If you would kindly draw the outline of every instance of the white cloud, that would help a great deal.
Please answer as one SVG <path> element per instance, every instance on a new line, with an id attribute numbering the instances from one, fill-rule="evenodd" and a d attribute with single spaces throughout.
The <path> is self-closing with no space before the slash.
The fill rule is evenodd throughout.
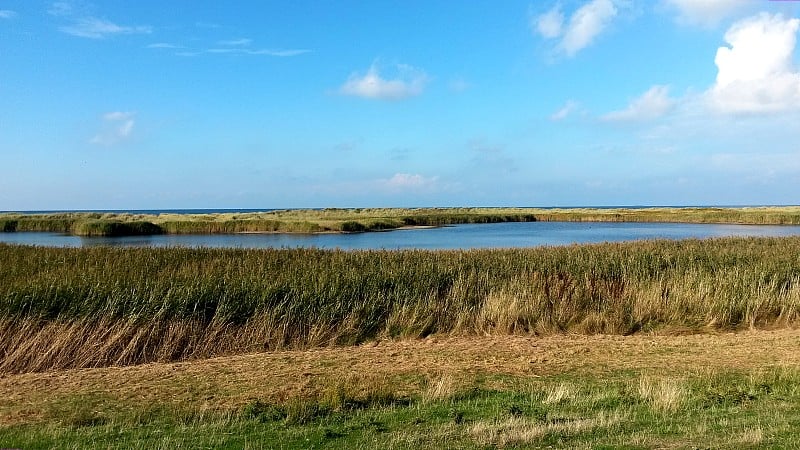
<path id="1" fill-rule="evenodd" d="M 60 27 L 60 31 L 74 36 L 95 39 L 100 39 L 115 35 L 126 34 L 151 34 L 152 28 L 148 26 L 122 26 L 106 20 L 93 17 L 87 17 L 76 20 L 73 24 Z"/>
<path id="2" fill-rule="evenodd" d="M 183 48 L 182 46 L 174 44 L 159 42 L 161 43 L 154 43 L 147 46 L 147 48 L 156 49 L 178 49 Z"/>
<path id="3" fill-rule="evenodd" d="M 561 45 L 566 53 L 571 56 L 592 43 L 595 38 L 607 27 L 609 23 L 617 14 L 617 9 L 611 0 L 593 0 L 578 9 L 572 16 L 562 41 Z"/>
<path id="4" fill-rule="evenodd" d="M 669 86 L 657 85 L 652 87 L 639 97 L 631 101 L 625 109 L 608 113 L 601 117 L 603 120 L 614 121 L 628 121 L 647 120 L 661 117 L 672 109 L 676 102 L 675 100 L 669 97 Z"/>
<path id="5" fill-rule="evenodd" d="M 233 48 L 212 48 L 205 51 L 205 53 L 220 54 L 234 54 L 257 55 L 262 55 L 280 57 L 289 57 L 309 53 L 311 50 L 303 49 L 259 49 Z"/>
<path id="6" fill-rule="evenodd" d="M 110 146 L 126 140 L 131 137 L 135 124 L 135 112 L 129 112 L 115 111 L 106 113 L 102 116 L 104 123 L 103 130 L 91 139 L 89 143 L 106 146 Z"/>
<path id="7" fill-rule="evenodd" d="M 695 25 L 711 26 L 716 24 L 720 21 L 758 3 L 753 0 L 663 0 L 664 4 L 673 9 L 677 10 L 679 22 Z"/>
<path id="8" fill-rule="evenodd" d="M 550 117 L 551 120 L 557 121 L 565 119 L 579 107 L 579 103 L 573 100 L 568 100 L 559 110 L 553 113 Z"/>
<path id="9" fill-rule="evenodd" d="M 357 73 L 351 74 L 347 81 L 338 89 L 341 94 L 371 99 L 386 100 L 400 100 L 421 94 L 428 80 L 425 72 L 408 65 L 396 64 L 397 78 L 393 79 L 384 79 L 380 74 L 377 65 L 373 64 L 364 76 Z"/>
<path id="10" fill-rule="evenodd" d="M 544 37 L 550 39 L 558 37 L 561 35 L 564 20 L 564 16 L 559 6 L 557 4 L 555 7 L 546 13 L 535 19 L 535 28 L 538 33 Z"/>
<path id="11" fill-rule="evenodd" d="M 426 177 L 419 174 L 397 173 L 389 179 L 384 181 L 384 186 L 394 190 L 415 190 L 433 187 L 437 182 L 439 177 Z"/>
<path id="12" fill-rule="evenodd" d="M 797 33 L 800 28 L 800 19 L 794 18 L 786 19 L 780 14 L 763 13 L 737 22 L 729 28 L 724 37 L 730 47 L 719 47 L 715 59 L 718 70 L 716 82 L 706 94 L 712 108 L 723 113 L 765 113 L 792 110 L 800 110 L 800 73 L 794 67 L 792 59 L 795 50 Z"/>
<path id="13" fill-rule="evenodd" d="M 227 46 L 248 46 L 252 43 L 252 39 L 246 38 L 238 38 L 240 39 L 218 41 L 218 45 Z"/>
<path id="14" fill-rule="evenodd" d="M 74 9 L 71 3 L 65 2 L 53 2 L 47 12 L 51 15 L 56 16 L 68 16 L 72 14 Z"/>
<path id="15" fill-rule="evenodd" d="M 558 5 L 546 13 L 535 18 L 534 29 L 543 37 L 549 39 L 561 38 L 557 48 L 568 56 L 572 56 L 589 45 L 603 32 L 618 13 L 617 5 L 614 0 L 591 0 L 576 10 L 570 17 L 568 23 L 564 26 L 564 17 Z"/>
<path id="16" fill-rule="evenodd" d="M 0 19 L 10 19 L 16 17 L 17 13 L 11 10 L 0 10 Z"/>

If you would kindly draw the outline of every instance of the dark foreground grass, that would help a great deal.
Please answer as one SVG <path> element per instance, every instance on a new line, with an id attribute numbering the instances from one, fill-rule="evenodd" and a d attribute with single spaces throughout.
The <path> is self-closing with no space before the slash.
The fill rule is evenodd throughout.
<path id="1" fill-rule="evenodd" d="M 175 361 L 266 350 L 356 344 L 377 338 L 422 337 L 432 334 L 524 334 L 585 333 L 628 334 L 659 329 L 738 329 L 797 325 L 800 309 L 800 237 L 641 242 L 548 248 L 456 251 L 336 251 L 309 249 L 82 248 L 78 249 L 0 245 L 0 372 L 13 373 L 69 368 L 138 364 L 153 361 Z"/>
<path id="2" fill-rule="evenodd" d="M 199 406 L 187 409 L 169 409 L 159 405 L 121 404 L 100 394 L 62 398 L 54 401 L 48 414 L 37 423 L 0 427 L 0 444 L 6 447 L 31 448 L 335 448 L 348 449 L 385 448 L 390 449 L 449 448 L 791 448 L 800 440 L 800 375 L 797 370 L 785 368 L 744 372 L 709 372 L 703 375 L 663 377 L 622 371 L 603 378 L 562 375 L 538 379 L 505 379 L 506 388 L 490 388 L 485 381 L 456 388 L 442 388 L 442 380 L 431 380 L 414 394 L 396 393 L 390 384 L 374 384 L 359 393 L 346 386 L 336 386 L 316 398 L 295 398 L 281 404 L 268 404 L 256 398 L 232 409 L 210 410 Z"/>
<path id="3" fill-rule="evenodd" d="M 0 213 L 0 231 L 47 231 L 88 236 L 101 235 L 110 236 L 128 234 L 201 234 L 255 232 L 311 233 L 326 232 L 360 232 L 389 230 L 409 226 L 439 226 L 456 224 L 545 221 L 640 222 L 721 223 L 762 224 L 800 224 L 800 207 L 708 208 L 647 208 L 637 209 L 615 208 L 608 209 L 586 208 L 554 209 L 530 208 L 419 208 L 415 209 L 389 208 L 346 209 L 332 208 L 313 210 L 283 210 L 255 213 L 186 214 L 70 213 L 23 214 L 17 213 Z"/>

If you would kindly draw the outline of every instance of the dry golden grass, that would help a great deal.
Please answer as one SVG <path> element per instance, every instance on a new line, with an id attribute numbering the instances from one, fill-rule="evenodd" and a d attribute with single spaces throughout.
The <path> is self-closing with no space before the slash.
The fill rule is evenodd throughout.
<path id="1" fill-rule="evenodd" d="M 429 380 L 427 388 L 423 391 L 421 396 L 423 403 L 427 403 L 452 397 L 456 391 L 456 384 L 453 376 L 449 374 L 445 374 L 433 379 Z"/>
<path id="2" fill-rule="evenodd" d="M 509 446 L 524 445 L 535 441 L 548 434 L 555 433 L 567 436 L 591 430 L 608 428 L 625 420 L 625 416 L 619 413 L 607 414 L 601 411 L 596 417 L 588 418 L 577 418 L 554 422 L 544 423 L 530 418 L 520 417 L 513 417 L 499 421 L 480 421 L 471 426 L 468 432 L 478 445 L 503 448 Z"/>
<path id="3" fill-rule="evenodd" d="M 558 374 L 599 377 L 621 370 L 637 370 L 655 387 L 654 396 L 665 411 L 677 404 L 669 398 L 680 398 L 667 380 L 659 389 L 659 381 L 693 375 L 710 378 L 709 371 L 749 370 L 779 367 L 800 367 L 800 329 L 675 336 L 669 335 L 603 336 L 557 335 L 539 338 L 516 336 L 458 337 L 438 337 L 426 340 L 383 341 L 376 345 L 250 354 L 176 363 L 154 363 L 135 366 L 63 370 L 0 376 L 0 424 L 45 421 L 59 399 L 102 394 L 112 403 L 133 408 L 149 404 L 162 404 L 166 407 L 218 410 L 240 407 L 254 398 L 281 403 L 293 398 L 335 398 L 343 388 L 348 397 L 376 396 L 385 391 L 400 395 L 427 395 L 429 399 L 442 398 L 473 382 L 476 376 L 499 375 L 522 379 Z M 547 396 L 566 398 L 572 392 L 568 384 L 548 387 Z M 587 397 L 586 402 L 598 400 Z"/>
<path id="4" fill-rule="evenodd" d="M 574 398 L 576 394 L 575 386 L 571 383 L 563 382 L 548 388 L 545 399 L 543 401 L 544 404 L 557 404 Z"/>
<path id="5" fill-rule="evenodd" d="M 680 381 L 672 378 L 665 378 L 655 379 L 649 376 L 645 376 L 640 379 L 638 387 L 638 395 L 645 401 L 650 404 L 653 409 L 659 412 L 668 413 L 674 412 L 679 409 L 686 399 L 687 391 Z"/>

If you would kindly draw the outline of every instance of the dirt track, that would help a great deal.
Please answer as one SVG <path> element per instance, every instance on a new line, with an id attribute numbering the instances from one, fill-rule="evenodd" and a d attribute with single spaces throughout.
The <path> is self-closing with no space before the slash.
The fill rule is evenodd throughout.
<path id="1" fill-rule="evenodd" d="M 106 398 L 109 403 L 121 405 L 163 404 L 214 409 L 240 405 L 252 398 L 270 401 L 282 401 L 344 380 L 387 379 L 399 388 L 418 389 L 420 380 L 448 375 L 457 380 L 469 380 L 479 376 L 505 375 L 515 377 L 537 377 L 567 372 L 597 376 L 624 369 L 663 374 L 683 374 L 742 369 L 800 366 L 800 330 L 782 330 L 676 336 L 588 336 L 566 335 L 543 337 L 504 336 L 466 337 L 438 337 L 425 340 L 386 341 L 351 347 L 253 354 L 178 363 L 159 363 L 136 366 L 88 369 L 0 376 L 0 424 L 41 420 L 54 402 L 86 396 Z"/>

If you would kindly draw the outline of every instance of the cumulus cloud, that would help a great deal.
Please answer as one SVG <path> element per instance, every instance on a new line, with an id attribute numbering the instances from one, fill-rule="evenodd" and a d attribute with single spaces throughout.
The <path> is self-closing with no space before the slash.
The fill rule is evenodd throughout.
<path id="1" fill-rule="evenodd" d="M 677 11 L 679 21 L 687 24 L 709 26 L 717 24 L 718 22 L 752 6 L 755 2 L 752 0 L 662 0 L 668 7 Z"/>
<path id="2" fill-rule="evenodd" d="M 400 100 L 421 94 L 428 81 L 428 77 L 425 72 L 408 65 L 399 64 L 395 66 L 396 72 L 396 78 L 388 79 L 382 77 L 376 64 L 373 64 L 365 74 L 353 73 L 339 89 L 340 94 L 378 100 Z"/>
<path id="3" fill-rule="evenodd" d="M 135 124 L 135 112 L 130 112 L 115 111 L 106 113 L 102 117 L 104 123 L 102 131 L 93 137 L 89 142 L 97 145 L 110 146 L 125 141 L 131 137 Z"/>
<path id="4" fill-rule="evenodd" d="M 426 177 L 420 174 L 396 173 L 389 179 L 384 181 L 384 186 L 393 190 L 417 190 L 434 186 L 438 182 L 438 177 Z"/>
<path id="5" fill-rule="evenodd" d="M 16 17 L 17 13 L 11 10 L 0 10 L 0 19 L 10 19 Z"/>
<path id="6" fill-rule="evenodd" d="M 709 102 L 714 109 L 723 113 L 765 113 L 792 110 L 800 110 L 800 73 L 794 67 L 792 59 L 795 50 L 797 34 L 800 27 L 800 18 L 785 18 L 780 14 L 762 13 L 734 23 L 727 31 L 724 37 L 729 46 L 719 48 L 716 54 L 715 61 L 718 71 L 715 83 L 707 93 Z"/>
<path id="7" fill-rule="evenodd" d="M 661 117 L 672 109 L 676 102 L 669 97 L 669 86 L 657 85 L 652 87 L 642 95 L 632 100 L 626 108 L 621 110 L 608 113 L 601 117 L 603 120 L 614 121 L 627 121 L 648 120 Z"/>
<path id="8" fill-rule="evenodd" d="M 150 34 L 152 31 L 152 27 L 146 26 L 127 26 L 119 25 L 110 21 L 93 17 L 79 18 L 72 24 L 60 27 L 60 31 L 74 36 L 93 39 L 101 39 L 115 35 L 132 34 Z"/>
<path id="9" fill-rule="evenodd" d="M 568 22 L 564 24 L 564 16 L 558 5 L 546 13 L 535 18 L 532 24 L 537 33 L 548 39 L 560 39 L 557 48 L 568 56 L 572 56 L 592 43 L 608 26 L 619 12 L 614 0 L 591 0 L 576 10 L 570 17 Z"/>

